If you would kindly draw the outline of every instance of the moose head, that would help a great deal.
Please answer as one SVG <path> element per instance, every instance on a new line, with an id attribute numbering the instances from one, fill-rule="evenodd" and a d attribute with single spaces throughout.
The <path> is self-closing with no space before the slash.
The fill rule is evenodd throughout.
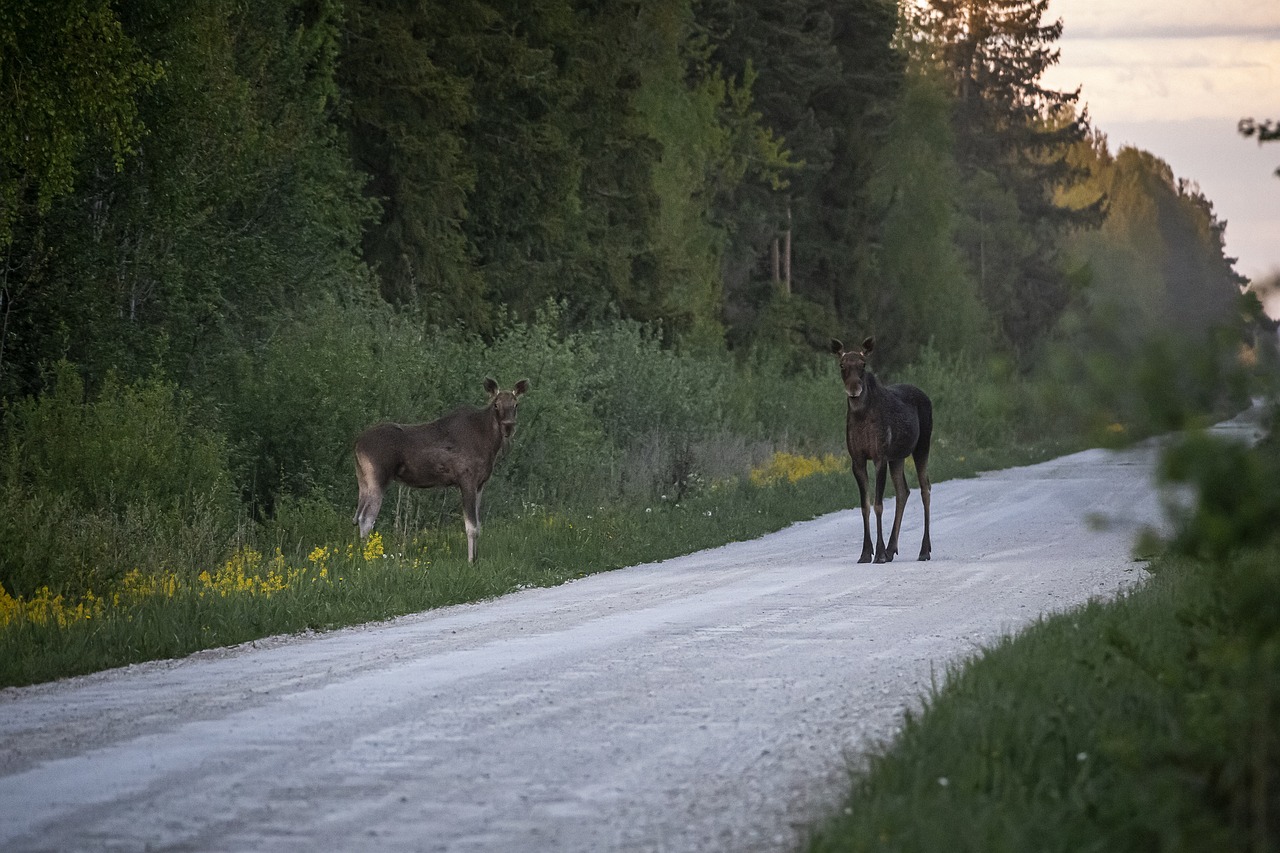
<path id="1" fill-rule="evenodd" d="M 861 350 L 846 351 L 842 342 L 833 338 L 830 345 L 831 352 L 839 358 L 842 381 L 845 387 L 847 396 L 852 400 L 860 398 L 866 388 L 867 358 L 874 348 L 874 337 L 868 337 L 863 341 Z"/>

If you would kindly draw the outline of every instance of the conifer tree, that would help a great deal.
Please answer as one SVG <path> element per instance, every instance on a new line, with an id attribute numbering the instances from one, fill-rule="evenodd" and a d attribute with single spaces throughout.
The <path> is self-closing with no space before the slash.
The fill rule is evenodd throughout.
<path id="1" fill-rule="evenodd" d="M 1012 347 L 1026 355 L 1050 330 L 1072 299 L 1071 287 L 1057 254 L 1058 240 L 1067 227 L 1099 223 L 1103 204 L 1099 198 L 1075 208 L 1058 205 L 1057 192 L 1083 177 L 1070 164 L 1065 153 L 1088 133 L 1088 113 L 1074 110 L 1080 92 L 1059 92 L 1040 85 L 1043 72 L 1058 61 L 1059 51 L 1054 45 L 1062 31 L 1062 20 L 1044 23 L 1049 0 L 930 0 L 916 19 L 928 52 L 948 79 L 954 99 L 955 152 L 965 186 L 959 240 L 982 296 Z"/>
<path id="2" fill-rule="evenodd" d="M 796 343 L 845 327 L 867 328 L 880 313 L 877 260 L 882 214 L 867 196 L 873 159 L 886 138 L 903 77 L 904 59 L 891 45 L 897 21 L 896 4 L 882 0 L 842 0 L 834 3 L 815 0 L 707 0 L 699 8 L 715 46 L 714 58 L 740 79 L 754 74 L 752 90 L 764 123 L 781 138 L 797 168 L 788 173 L 785 187 L 747 186 L 732 199 L 738 228 L 728 268 L 731 321 L 749 326 L 756 316 L 754 335 L 784 336 Z"/>

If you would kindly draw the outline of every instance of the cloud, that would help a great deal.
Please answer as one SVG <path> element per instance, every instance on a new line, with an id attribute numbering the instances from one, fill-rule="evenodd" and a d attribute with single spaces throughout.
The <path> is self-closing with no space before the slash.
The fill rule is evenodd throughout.
<path id="1" fill-rule="evenodd" d="M 1261 117 L 1280 113 L 1280 39 L 1247 41 L 1217 36 L 1192 38 L 1095 39 L 1061 40 L 1061 63 L 1047 72 L 1042 82 L 1053 88 L 1070 91 L 1081 85 L 1083 98 L 1095 118 L 1109 117 L 1131 120 L 1158 119 L 1163 117 L 1196 118 L 1238 118 L 1251 115 Z"/>
<path id="2" fill-rule="evenodd" d="M 1062 18 L 1064 22 L 1064 37 L 1070 39 L 1122 39 L 1224 37 L 1253 39 L 1280 38 L 1280 5 L 1270 0 L 1112 0 L 1051 0 L 1046 20 Z"/>
<path id="3" fill-rule="evenodd" d="M 1087 40 L 1110 39 L 1133 41 L 1148 39 L 1170 40 L 1177 39 L 1228 38 L 1246 41 L 1270 41 L 1280 39 L 1280 24 L 1261 26 L 1240 26 L 1238 22 L 1233 21 L 1225 24 L 1218 22 L 1210 24 L 1164 24 L 1148 26 L 1136 26 L 1129 24 L 1118 27 L 1093 27 L 1064 24 L 1064 36 L 1073 40 Z"/>

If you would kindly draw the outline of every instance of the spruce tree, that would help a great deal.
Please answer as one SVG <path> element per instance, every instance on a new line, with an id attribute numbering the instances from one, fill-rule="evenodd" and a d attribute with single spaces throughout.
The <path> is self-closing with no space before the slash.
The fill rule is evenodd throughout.
<path id="1" fill-rule="evenodd" d="M 1041 86 L 1042 73 L 1060 59 L 1055 43 L 1062 33 L 1062 20 L 1044 23 L 1049 0 L 929 0 L 916 21 L 928 51 L 949 82 L 954 99 L 955 151 L 965 188 L 962 197 L 963 219 L 957 236 L 985 302 L 1013 348 L 1026 356 L 1052 328 L 1072 298 L 1071 286 L 1058 257 L 1058 241 L 1066 228 L 1100 222 L 1102 200 L 1072 208 L 1057 204 L 1057 193 L 1083 177 L 1065 156 L 1070 146 L 1084 139 L 1089 129 L 1087 112 L 1075 110 L 1080 91 L 1062 92 Z"/>

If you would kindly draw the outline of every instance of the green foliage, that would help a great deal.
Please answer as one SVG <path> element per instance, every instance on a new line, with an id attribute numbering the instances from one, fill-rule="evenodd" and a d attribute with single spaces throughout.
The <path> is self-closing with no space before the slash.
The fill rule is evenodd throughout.
<path id="1" fill-rule="evenodd" d="M 1188 485 L 1194 494 L 1194 504 L 1177 512 L 1178 528 L 1172 544 L 1177 551 L 1195 556 L 1222 561 L 1238 549 L 1259 546 L 1275 537 L 1280 508 L 1280 456 L 1274 438 L 1259 447 L 1252 447 L 1235 439 L 1223 439 L 1200 433 L 1192 433 L 1171 446 L 1162 458 L 1161 475 L 1166 482 Z"/>
<path id="2" fill-rule="evenodd" d="M 280 0 L 250 5 L 216 1 L 178 13 L 164 0 L 122 10 L 121 24 L 138 50 L 166 71 L 137 101 L 138 118 L 147 128 L 146 143 L 117 170 L 101 157 L 87 159 L 81 187 L 38 220 L 28 217 L 6 265 L 3 395 L 31 394 L 41 387 L 41 366 L 65 357 L 80 365 L 94 385 L 112 368 L 127 378 L 146 376 L 157 367 L 194 391 L 215 380 L 211 363 L 268 333 L 277 316 L 323 295 L 351 299 L 362 290 L 362 274 L 356 251 L 366 206 L 331 118 L 338 107 L 333 71 L 337 41 L 337 6 Z"/>
<path id="3" fill-rule="evenodd" d="M 923 70 L 908 77 L 887 143 L 878 156 L 869 189 L 873 205 L 886 210 L 880 262 L 881 278 L 861 327 L 878 334 L 885 348 L 877 354 L 888 363 L 915 362 L 926 345 L 948 355 L 987 354 L 993 325 L 974 281 L 969 276 L 956 242 L 958 224 L 962 221 L 954 205 L 960 189 L 958 171 L 951 152 L 950 101 L 934 76 Z"/>
<path id="4" fill-rule="evenodd" d="M 546 300 L 574 297 L 575 312 L 595 320 L 616 304 L 626 316 L 649 322 L 662 317 L 667 329 L 711 343 L 719 342 L 720 269 L 726 226 L 709 214 L 716 199 L 745 181 L 775 182 L 786 161 L 777 142 L 750 109 L 749 85 L 729 84 L 708 62 L 690 0 L 671 0 L 634 9 L 551 0 L 534 3 L 493 0 L 463 4 L 431 2 L 405 9 L 374 2 L 353 4 L 341 77 L 352 106 L 349 129 L 358 166 L 372 176 L 369 192 L 383 201 L 384 216 L 365 236 L 365 257 L 378 271 L 384 296 L 394 304 L 414 306 L 436 325 L 460 320 L 471 330 L 493 336 L 502 326 L 501 305 L 527 322 Z"/>
<path id="5" fill-rule="evenodd" d="M 711 37 L 712 57 L 734 79 L 748 82 L 763 123 L 781 140 L 796 167 L 785 172 L 785 186 L 748 182 L 724 195 L 717 207 L 718 218 L 731 224 L 724 285 L 730 301 L 725 314 L 734 326 L 732 339 L 757 339 L 754 329 L 777 338 L 780 324 L 789 336 L 792 317 L 823 316 L 834 328 L 878 326 L 887 319 L 881 309 L 882 282 L 876 265 L 883 209 L 869 196 L 869 186 L 894 113 L 906 63 L 892 44 L 897 21 L 895 4 L 872 0 L 833 4 L 807 0 L 713 0 L 699 4 L 699 16 Z M 787 301 L 804 302 L 802 309 L 777 311 L 778 290 Z M 804 319 L 798 339 L 803 347 L 815 344 L 807 337 Z"/>
<path id="6" fill-rule="evenodd" d="M 7 249 L 13 235 L 11 230 L 23 207 L 32 200 L 37 214 L 47 213 L 54 199 L 73 190 L 82 157 L 99 145 L 117 171 L 123 167 L 125 154 L 131 153 L 145 130 L 139 121 L 137 97 L 161 77 L 161 67 L 142 56 L 136 44 L 123 30 L 110 2 L 103 0 L 77 0 L 73 2 L 35 2 L 7 3 L 0 7 L 0 113 L 6 117 L 0 125 L 0 249 Z"/>
<path id="7" fill-rule="evenodd" d="M 1088 332 L 1078 332 L 1048 347 L 1038 373 L 1046 389 L 1057 392 L 1044 402 L 1047 410 L 1071 424 L 1070 428 L 1104 444 L 1122 444 L 1154 434 L 1203 425 L 1207 419 L 1224 417 L 1248 407 L 1250 387 L 1266 387 L 1262 379 L 1241 360 L 1242 346 L 1237 334 L 1222 330 L 1199 338 L 1134 330 L 1118 321 L 1104 322 L 1100 312 Z"/>
<path id="8" fill-rule="evenodd" d="M 237 530 L 239 514 L 222 436 L 198 424 L 198 411 L 169 382 L 147 381 L 126 385 L 111 376 L 93 402 L 85 402 L 82 382 L 72 365 L 59 365 L 51 394 L 18 402 L 5 412 L 5 454 L 0 496 L 4 509 L 0 530 L 0 583 L 9 591 L 28 594 L 40 586 L 76 590 L 87 588 L 92 579 L 119 577 L 130 569 L 169 566 L 215 557 Z"/>

